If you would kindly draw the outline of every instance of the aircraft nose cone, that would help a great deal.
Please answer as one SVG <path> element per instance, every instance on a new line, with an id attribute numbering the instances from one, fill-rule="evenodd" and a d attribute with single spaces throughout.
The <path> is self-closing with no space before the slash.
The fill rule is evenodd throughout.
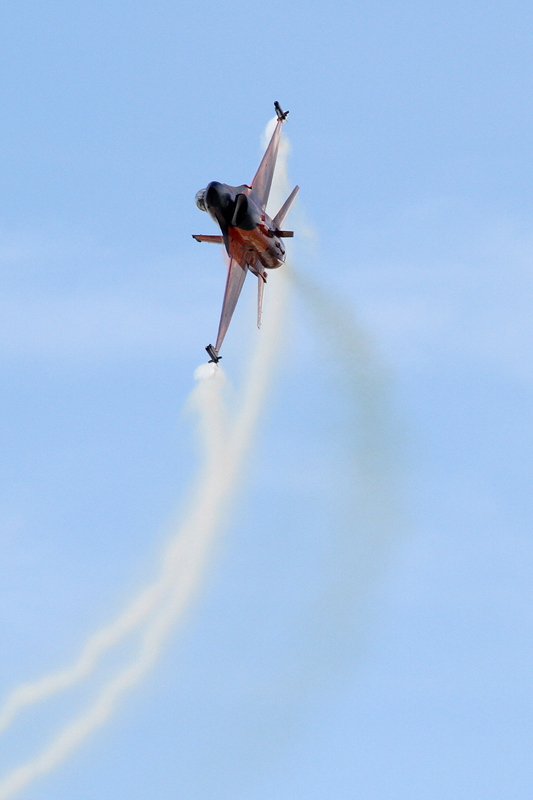
<path id="1" fill-rule="evenodd" d="M 206 213 L 207 210 L 205 202 L 205 194 L 207 190 L 203 189 L 198 191 L 195 197 L 195 202 L 198 208 Z"/>

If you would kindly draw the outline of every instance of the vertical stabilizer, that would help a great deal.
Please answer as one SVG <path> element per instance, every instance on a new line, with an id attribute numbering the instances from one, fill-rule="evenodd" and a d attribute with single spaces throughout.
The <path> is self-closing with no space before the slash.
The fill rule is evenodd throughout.
<path id="1" fill-rule="evenodd" d="M 285 202 L 280 210 L 276 215 L 273 220 L 273 225 L 275 229 L 280 229 L 299 191 L 299 186 L 296 186 L 291 193 Z"/>

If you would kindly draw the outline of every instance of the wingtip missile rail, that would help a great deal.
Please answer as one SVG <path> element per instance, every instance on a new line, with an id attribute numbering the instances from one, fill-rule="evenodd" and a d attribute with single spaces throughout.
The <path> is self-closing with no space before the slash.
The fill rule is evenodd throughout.
<path id="1" fill-rule="evenodd" d="M 221 359 L 221 355 L 220 357 L 212 344 L 209 344 L 205 349 L 210 357 L 210 359 L 208 363 L 213 363 L 217 364 Z"/>
<path id="2" fill-rule="evenodd" d="M 285 121 L 289 112 L 290 111 L 283 112 L 279 103 L 279 102 L 275 101 L 274 104 L 278 120 Z"/>

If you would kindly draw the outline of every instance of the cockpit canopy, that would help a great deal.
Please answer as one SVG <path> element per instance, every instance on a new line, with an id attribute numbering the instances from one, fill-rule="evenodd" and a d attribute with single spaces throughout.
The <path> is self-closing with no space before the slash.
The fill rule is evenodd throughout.
<path id="1" fill-rule="evenodd" d="M 195 197 L 195 201 L 198 208 L 203 211 L 207 212 L 205 201 L 205 195 L 206 189 L 201 189 L 203 190 L 198 191 Z"/>

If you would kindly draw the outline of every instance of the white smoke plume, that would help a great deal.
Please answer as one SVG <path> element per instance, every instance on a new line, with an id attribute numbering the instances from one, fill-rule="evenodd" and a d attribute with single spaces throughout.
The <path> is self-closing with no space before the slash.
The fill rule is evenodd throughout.
<path id="1" fill-rule="evenodd" d="M 355 417 L 348 426 L 353 432 L 353 505 L 350 530 L 338 532 L 332 585 L 326 587 L 301 634 L 311 642 L 307 666 L 281 679 L 280 696 L 290 695 L 292 703 L 324 682 L 332 671 L 337 671 L 345 649 L 350 650 L 349 640 L 359 639 L 358 611 L 394 526 L 394 499 L 389 488 L 393 485 L 390 418 L 386 403 L 386 381 L 364 333 L 358 329 L 351 312 L 302 275 L 289 269 L 270 274 L 266 291 L 264 323 L 242 389 L 229 407 L 224 398 L 229 390 L 221 368 L 204 363 L 195 373 L 197 383 L 188 403 L 198 415 L 202 449 L 197 479 L 189 494 L 185 518 L 164 551 L 159 578 L 143 590 L 117 618 L 89 638 L 74 665 L 14 690 L 0 710 L 0 731 L 6 729 L 23 709 L 80 683 L 93 672 L 102 656 L 132 632 L 140 632 L 139 652 L 105 683 L 89 707 L 62 728 L 35 756 L 0 779 L 0 800 L 10 799 L 40 777 L 53 770 L 109 719 L 126 693 L 144 677 L 157 660 L 172 629 L 176 628 L 199 589 L 216 539 L 228 517 L 230 505 L 242 483 L 242 478 L 268 391 L 281 342 L 289 277 L 313 314 L 315 324 L 344 365 L 337 383 Z M 282 139 L 269 213 L 275 214 L 290 191 L 285 171 L 289 143 Z"/>
<path id="2" fill-rule="evenodd" d="M 191 491 L 188 514 L 178 532 L 171 540 L 163 557 L 160 577 L 143 591 L 115 620 L 101 629 L 88 640 L 75 664 L 34 682 L 21 685 L 9 695 L 0 711 L 0 732 L 5 731 L 23 709 L 77 684 L 92 673 L 103 654 L 115 646 L 129 633 L 146 624 L 138 655 L 112 679 L 107 682 L 91 706 L 63 728 L 38 755 L 11 771 L 0 783 L 0 800 L 11 798 L 36 779 L 54 769 L 90 734 L 108 719 L 122 695 L 142 678 L 158 658 L 169 632 L 180 620 L 200 585 L 214 540 L 225 522 L 229 506 L 239 486 L 246 458 L 250 451 L 279 350 L 286 302 L 287 282 L 281 271 L 268 285 L 268 310 L 257 346 L 251 357 L 249 369 L 236 413 L 232 417 L 225 407 L 223 396 L 225 380 L 224 373 L 217 365 L 204 364 L 194 373 L 198 383 L 188 402 L 199 414 L 203 451 L 196 484 Z M 280 149 L 272 196 L 275 203 L 286 185 L 285 163 L 287 147 Z"/>
<path id="3" fill-rule="evenodd" d="M 95 633 L 86 643 L 77 661 L 71 666 L 51 674 L 37 681 L 19 686 L 8 696 L 0 712 L 0 732 L 4 732 L 23 709 L 60 691 L 68 689 L 90 675 L 105 652 L 116 645 L 131 631 L 145 621 L 165 595 L 179 578 L 186 562 L 184 555 L 187 551 L 189 531 L 201 523 L 199 513 L 205 514 L 210 504 L 205 505 L 201 496 L 201 487 L 210 486 L 220 466 L 220 455 L 224 448 L 224 437 L 228 434 L 221 423 L 223 404 L 221 393 L 224 380 L 223 372 L 212 365 L 204 365 L 197 370 L 196 377 L 201 381 L 188 402 L 198 408 L 204 453 L 198 485 L 192 490 L 195 497 L 190 518 L 176 536 L 172 538 L 163 556 L 160 577 L 143 591 L 115 620 Z"/>
<path id="4" fill-rule="evenodd" d="M 372 340 L 342 298 L 324 289 L 309 276 L 291 266 L 286 274 L 310 314 L 321 345 L 325 345 L 325 363 L 332 372 L 336 391 L 346 401 L 339 434 L 344 444 L 347 487 L 343 517 L 331 532 L 332 544 L 331 556 L 326 566 L 331 580 L 325 585 L 301 630 L 314 651 L 306 666 L 291 682 L 291 692 L 304 692 L 307 684 L 309 689 L 350 671 L 360 650 L 370 609 L 369 598 L 379 577 L 383 572 L 393 544 L 408 527 L 401 501 L 400 433 L 391 407 L 391 380 Z"/>

